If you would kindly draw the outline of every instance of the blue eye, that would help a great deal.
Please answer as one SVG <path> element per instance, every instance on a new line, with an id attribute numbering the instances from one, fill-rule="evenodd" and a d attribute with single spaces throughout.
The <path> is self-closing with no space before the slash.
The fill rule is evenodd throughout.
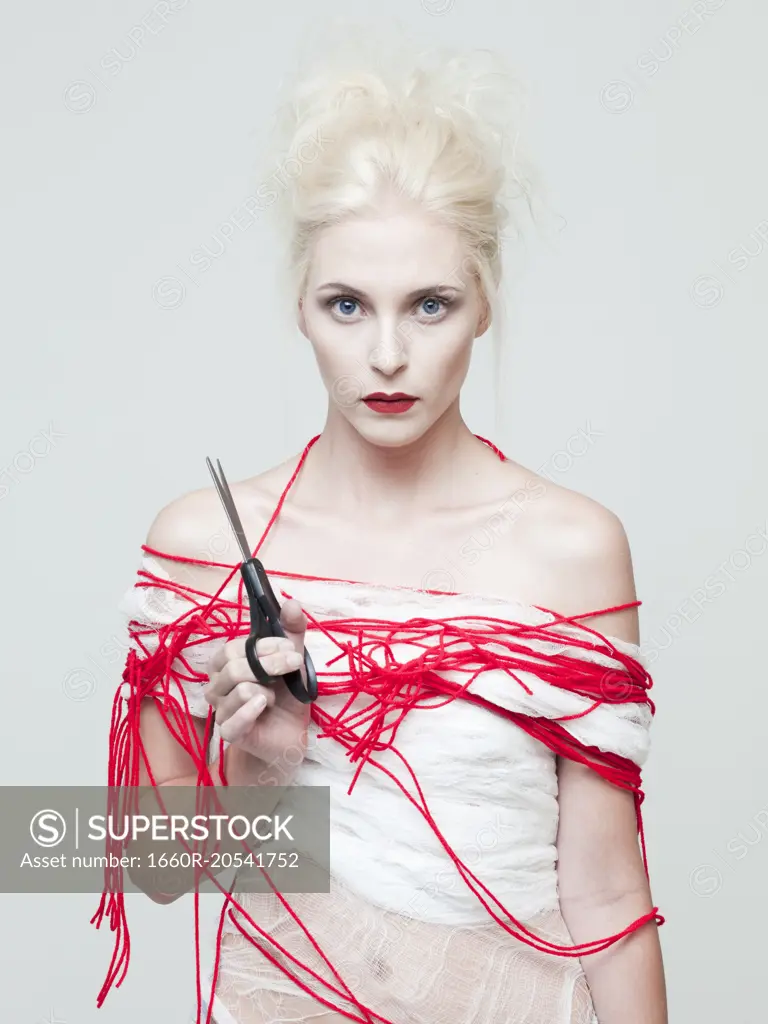
<path id="1" fill-rule="evenodd" d="M 357 307 L 357 300 L 350 298 L 341 298 L 333 301 L 332 307 L 337 307 L 338 311 L 342 313 L 345 316 L 355 312 L 354 308 L 350 309 L 350 307 Z"/>
<path id="2" fill-rule="evenodd" d="M 441 312 L 444 304 L 442 299 L 434 297 L 428 297 L 423 300 L 422 307 L 426 306 L 427 303 L 432 304 L 432 308 L 423 310 L 430 316 Z"/>

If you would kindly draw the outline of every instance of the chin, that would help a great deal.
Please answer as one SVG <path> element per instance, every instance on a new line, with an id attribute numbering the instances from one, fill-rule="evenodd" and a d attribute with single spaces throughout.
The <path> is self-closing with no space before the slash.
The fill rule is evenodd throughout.
<path id="1" fill-rule="evenodd" d="M 430 424 L 425 417 L 407 413 L 392 415 L 377 414 L 363 408 L 358 415 L 351 417 L 351 423 L 355 430 L 369 443 L 382 447 L 403 447 L 418 441 L 429 428 Z"/>

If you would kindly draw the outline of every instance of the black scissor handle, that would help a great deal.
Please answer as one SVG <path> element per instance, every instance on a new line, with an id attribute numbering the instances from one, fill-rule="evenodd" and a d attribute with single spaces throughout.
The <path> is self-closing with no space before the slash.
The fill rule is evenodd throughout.
<path id="1" fill-rule="evenodd" d="M 285 632 L 280 621 L 280 609 L 260 559 L 253 557 L 241 563 L 241 571 L 249 598 L 251 626 L 251 631 L 246 640 L 245 651 L 248 664 L 257 680 L 264 686 L 273 685 L 276 678 L 282 678 L 292 695 L 303 704 L 313 702 L 317 696 L 317 681 L 314 667 L 309 651 L 304 650 L 304 664 L 307 681 L 306 687 L 299 668 L 279 677 L 271 676 L 263 669 L 255 650 L 257 640 L 266 636 L 286 637 Z"/>

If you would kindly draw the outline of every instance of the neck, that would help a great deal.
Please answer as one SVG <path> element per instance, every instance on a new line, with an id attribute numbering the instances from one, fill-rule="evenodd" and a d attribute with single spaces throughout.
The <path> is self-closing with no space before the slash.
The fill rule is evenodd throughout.
<path id="1" fill-rule="evenodd" d="M 334 408 L 330 409 L 322 434 L 312 449 L 296 483 L 297 498 L 301 491 L 315 502 L 350 512 L 364 509 L 367 516 L 376 515 L 386 520 L 393 513 L 401 518 L 404 512 L 449 506 L 466 501 L 467 490 L 478 477 L 478 457 L 497 461 L 499 457 L 474 436 L 462 418 L 457 400 L 427 432 L 410 444 L 388 447 L 375 444 L 365 439 Z"/>

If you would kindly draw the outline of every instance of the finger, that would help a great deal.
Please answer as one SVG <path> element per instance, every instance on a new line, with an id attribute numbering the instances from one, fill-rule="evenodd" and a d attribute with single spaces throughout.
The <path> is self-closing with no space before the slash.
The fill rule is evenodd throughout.
<path id="1" fill-rule="evenodd" d="M 251 685 L 255 682 L 255 678 L 245 657 L 232 661 L 227 661 L 219 671 L 209 675 L 209 683 L 205 686 L 203 691 L 207 702 L 217 707 L 241 682 Z"/>
<path id="2" fill-rule="evenodd" d="M 219 725 L 221 737 L 228 742 L 235 742 L 248 734 L 259 717 L 265 710 L 267 706 L 262 693 L 255 695 L 238 709 L 234 714 Z"/>
<path id="3" fill-rule="evenodd" d="M 256 683 L 246 682 L 240 682 L 230 693 L 216 702 L 216 721 L 220 723 L 235 715 L 243 706 L 257 696 L 265 697 L 267 707 L 272 707 L 275 702 L 275 693 L 273 687 L 266 687 Z"/>
<path id="4" fill-rule="evenodd" d="M 222 669 L 226 665 L 228 661 L 245 656 L 245 643 L 246 637 L 237 637 L 219 646 L 212 655 L 207 664 L 206 670 L 210 677 Z"/>
<path id="5" fill-rule="evenodd" d="M 255 644 L 255 653 L 260 657 L 282 651 L 288 651 L 295 650 L 295 646 L 292 640 L 288 637 L 272 636 L 266 636 L 258 639 Z"/>
<path id="6" fill-rule="evenodd" d="M 246 637 L 238 637 L 219 648 L 208 663 L 207 672 L 210 681 L 219 683 L 216 692 L 222 694 L 228 692 L 232 685 L 241 680 L 251 680 L 255 678 L 248 665 L 245 650 Z M 278 637 L 263 637 L 256 640 L 255 651 L 258 656 L 282 650 L 289 651 L 295 649 L 293 642 L 288 638 Z"/>
<path id="7" fill-rule="evenodd" d="M 261 656 L 258 659 L 263 669 L 268 675 L 276 677 L 284 675 L 296 670 L 303 664 L 303 654 L 293 648 L 287 649 L 283 649 L 273 654 Z"/>
<path id="8" fill-rule="evenodd" d="M 226 662 L 220 672 L 216 673 L 204 689 L 207 702 L 216 706 L 241 684 L 251 685 L 258 682 L 246 658 Z M 261 667 L 268 676 L 278 678 L 303 666 L 303 655 L 294 648 L 291 641 L 284 640 L 281 649 L 272 654 L 257 657 Z M 274 692 L 269 688 L 270 704 L 274 699 Z"/>
<path id="9" fill-rule="evenodd" d="M 299 603 L 296 599 L 287 599 L 282 606 L 280 616 L 280 622 L 288 638 L 293 642 L 295 649 L 303 654 L 304 648 L 305 632 L 308 624 L 308 620 Z"/>

